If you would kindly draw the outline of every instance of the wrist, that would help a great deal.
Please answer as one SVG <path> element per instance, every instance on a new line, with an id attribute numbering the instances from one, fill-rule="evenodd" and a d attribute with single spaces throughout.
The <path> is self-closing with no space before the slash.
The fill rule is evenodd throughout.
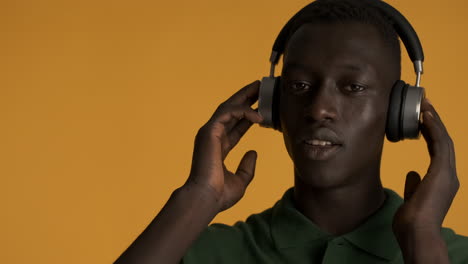
<path id="1" fill-rule="evenodd" d="M 434 263 L 449 263 L 448 254 L 445 242 L 442 236 L 439 228 L 432 228 L 428 229 L 424 228 L 416 228 L 395 234 L 401 250 L 405 263 L 423 263 L 427 264 Z"/>
<path id="2" fill-rule="evenodd" d="M 201 186 L 196 184 L 189 183 L 185 183 L 185 184 L 174 191 L 173 195 L 180 196 L 182 199 L 191 203 L 195 206 L 207 212 L 211 212 L 214 216 L 222 210 L 220 210 L 221 206 L 220 197 L 216 195 L 216 193 L 208 187 Z"/>

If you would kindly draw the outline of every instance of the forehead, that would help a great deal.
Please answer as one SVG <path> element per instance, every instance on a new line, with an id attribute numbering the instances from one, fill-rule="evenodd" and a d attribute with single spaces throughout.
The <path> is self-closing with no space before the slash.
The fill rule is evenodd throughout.
<path id="1" fill-rule="evenodd" d="M 344 65 L 357 68 L 371 70 L 378 72 L 389 70 L 384 61 L 388 61 L 389 51 L 380 33 L 375 26 L 357 22 L 344 23 L 322 23 L 308 23 L 301 26 L 291 37 L 286 47 L 283 60 L 284 68 L 288 69 L 298 66 L 305 68 L 324 67 L 332 65 Z"/>

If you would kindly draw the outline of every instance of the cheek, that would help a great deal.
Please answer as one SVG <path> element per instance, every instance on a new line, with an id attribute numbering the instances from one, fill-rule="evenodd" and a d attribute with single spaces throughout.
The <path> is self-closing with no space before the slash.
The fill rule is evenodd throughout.
<path id="1" fill-rule="evenodd" d="M 382 145 L 384 135 L 385 135 L 387 107 L 387 103 L 373 104 L 367 104 L 357 105 L 344 112 L 343 120 L 346 120 L 345 125 L 346 126 L 345 131 L 349 131 L 349 135 L 350 143 L 359 147 L 371 148 L 373 149 Z"/>
<path id="2" fill-rule="evenodd" d="M 296 124 L 298 124 L 298 120 L 299 116 L 296 111 L 298 110 L 290 106 L 286 106 L 288 105 L 287 98 L 281 96 L 280 104 L 279 115 L 281 127 L 281 131 L 283 135 L 284 144 L 289 155 L 293 160 L 294 158 L 292 145 L 295 143 L 291 141 L 293 141 L 295 137 L 296 133 Z"/>
<path id="3" fill-rule="evenodd" d="M 294 157 L 293 152 L 291 146 L 290 139 L 288 133 L 283 132 L 283 139 L 287 152 L 290 157 L 290 158 L 294 160 Z"/>
<path id="4" fill-rule="evenodd" d="M 286 133 L 288 134 L 291 132 L 295 132 L 290 130 L 293 129 L 293 128 L 297 118 L 297 114 L 293 114 L 293 112 L 297 110 L 296 109 L 292 109 L 288 97 L 282 95 L 280 98 L 279 111 L 279 119 L 281 127 L 282 133 Z"/>
<path id="5" fill-rule="evenodd" d="M 288 153 L 291 157 L 292 154 L 291 149 L 291 134 L 294 134 L 294 128 L 292 125 L 294 121 L 290 119 L 292 118 L 291 117 L 286 115 L 285 111 L 280 111 L 280 116 L 281 132 L 283 137 L 284 143 Z"/>

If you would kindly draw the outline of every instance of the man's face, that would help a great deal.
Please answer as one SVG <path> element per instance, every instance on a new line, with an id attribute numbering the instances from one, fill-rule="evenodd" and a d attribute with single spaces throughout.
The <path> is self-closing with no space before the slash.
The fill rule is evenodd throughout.
<path id="1" fill-rule="evenodd" d="M 377 29 L 373 26 L 360 23 L 315 23 L 302 25 L 289 40 L 283 63 L 281 93 L 280 116 L 283 135 L 287 150 L 295 165 L 296 180 L 317 187 L 330 187 L 353 183 L 371 174 L 378 174 L 385 130 L 388 101 L 391 88 L 395 81 L 394 69 L 389 64 L 389 50 Z"/>

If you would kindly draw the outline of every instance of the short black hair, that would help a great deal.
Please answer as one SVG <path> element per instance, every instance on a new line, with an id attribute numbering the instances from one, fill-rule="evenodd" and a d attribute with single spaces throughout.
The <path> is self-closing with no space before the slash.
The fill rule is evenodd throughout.
<path id="1" fill-rule="evenodd" d="M 286 44 L 298 28 L 307 23 L 313 23 L 326 22 L 330 23 L 345 22 L 357 22 L 365 24 L 373 25 L 380 33 L 384 42 L 388 47 L 392 57 L 395 61 L 396 72 L 399 78 L 401 74 L 401 51 L 399 38 L 391 19 L 371 2 L 379 1 L 381 0 L 316 0 L 313 4 L 304 9 L 292 22 L 292 24 L 286 36 Z"/>

